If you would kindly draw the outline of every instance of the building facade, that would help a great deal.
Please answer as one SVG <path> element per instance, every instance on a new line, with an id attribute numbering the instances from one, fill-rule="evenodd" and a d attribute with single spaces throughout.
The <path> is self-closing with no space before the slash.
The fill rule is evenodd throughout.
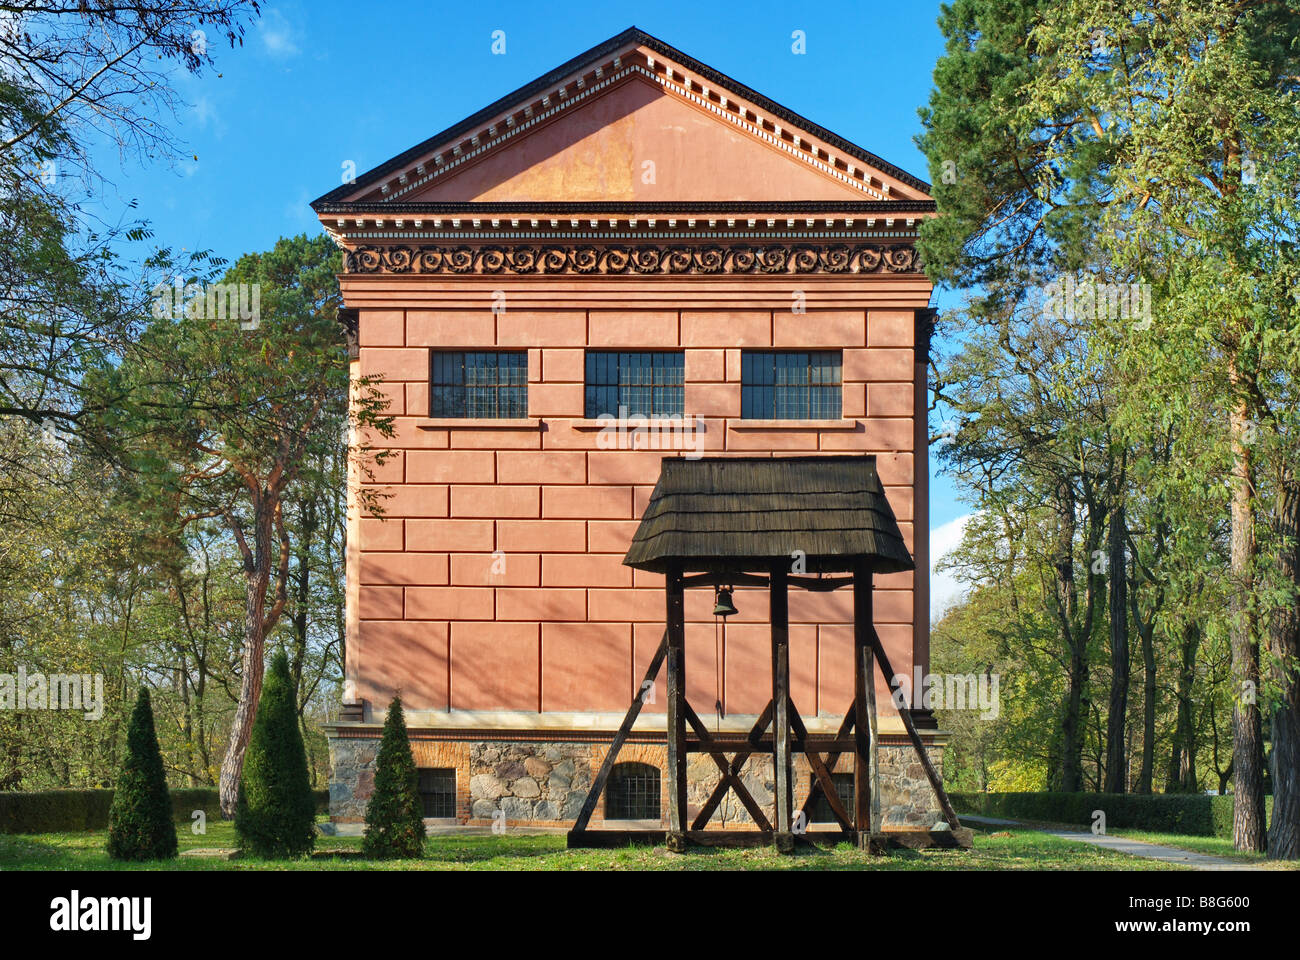
<path id="1" fill-rule="evenodd" d="M 876 623 L 895 669 L 929 668 L 926 377 L 931 289 L 912 248 L 919 222 L 934 211 L 927 184 L 640 31 L 630 29 L 315 202 L 314 210 L 346 255 L 341 286 L 355 345 L 353 375 L 359 389 L 373 382 L 389 400 L 395 435 L 356 438 L 396 452 L 373 471 L 354 464 L 348 529 L 346 686 L 343 713 L 331 727 L 331 815 L 340 823 L 363 819 L 384 710 L 395 693 L 404 701 L 428 816 L 467 822 L 563 826 L 572 821 L 665 629 L 663 577 L 635 572 L 621 562 L 666 456 L 870 453 L 919 572 L 879 576 L 874 597 Z M 771 695 L 766 601 L 744 588 L 735 590 L 737 613 L 721 623 L 705 590 L 687 596 L 687 696 L 711 729 L 746 732 Z M 811 733 L 834 734 L 853 697 L 851 597 L 800 592 L 790 598 L 792 696 Z M 661 818 L 664 749 L 663 679 L 651 691 L 594 821 Z M 885 825 L 933 823 L 934 803 L 880 682 L 881 777 Z M 756 797 L 770 797 L 771 757 L 751 760 L 743 776 Z M 699 803 L 718 778 L 706 755 L 691 786 Z M 380 511 L 363 508 L 363 487 L 380 494 Z M 722 821 L 741 824 L 745 811 L 723 804 Z M 805 796 L 811 784 L 806 766 L 796 772 Z M 943 737 L 927 732 L 937 760 Z"/>

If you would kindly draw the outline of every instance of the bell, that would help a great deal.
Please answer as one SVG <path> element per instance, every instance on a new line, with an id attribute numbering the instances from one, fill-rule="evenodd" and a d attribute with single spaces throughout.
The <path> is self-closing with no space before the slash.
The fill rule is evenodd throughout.
<path id="1" fill-rule="evenodd" d="M 715 617 L 725 617 L 736 614 L 737 610 L 732 601 L 732 591 L 728 588 L 719 588 L 716 593 L 716 601 L 713 613 Z"/>

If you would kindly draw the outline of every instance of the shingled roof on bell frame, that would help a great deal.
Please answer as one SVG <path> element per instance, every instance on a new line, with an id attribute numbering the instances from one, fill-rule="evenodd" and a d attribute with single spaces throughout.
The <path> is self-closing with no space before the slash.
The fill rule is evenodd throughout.
<path id="1" fill-rule="evenodd" d="M 915 564 L 906 547 L 877 472 L 874 455 L 827 455 L 823 456 L 664 458 L 656 486 L 623 563 L 647 571 L 664 572 L 672 561 L 680 562 L 684 570 L 761 570 L 802 550 L 808 572 L 846 571 L 862 558 L 870 561 L 873 572 L 886 573 L 914 570 Z"/>

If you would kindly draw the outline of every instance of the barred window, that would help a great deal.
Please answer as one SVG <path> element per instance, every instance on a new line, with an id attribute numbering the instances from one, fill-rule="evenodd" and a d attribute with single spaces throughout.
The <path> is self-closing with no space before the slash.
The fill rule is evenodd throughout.
<path id="1" fill-rule="evenodd" d="M 622 418 L 637 416 L 677 417 L 684 413 L 684 353 L 679 351 L 631 352 L 617 351 L 588 351 L 586 355 L 585 416 L 590 420 L 606 415 Z"/>
<path id="2" fill-rule="evenodd" d="M 468 351 L 435 351 L 432 356 L 431 397 L 431 416 L 453 418 L 517 419 L 527 417 L 527 351 L 490 352 Z"/>
<path id="3" fill-rule="evenodd" d="M 658 820 L 660 816 L 660 771 L 652 765 L 634 762 L 616 763 L 610 773 L 606 791 L 606 820 Z"/>
<path id="4" fill-rule="evenodd" d="M 809 808 L 809 823 L 838 823 L 818 781 L 814 779 L 812 790 L 813 802 Z M 854 773 L 831 773 L 832 778 L 840 804 L 852 819 L 855 806 Z"/>
<path id="5" fill-rule="evenodd" d="M 423 809 L 423 816 L 427 818 L 452 818 L 456 816 L 456 773 L 454 768 L 419 768 L 418 773 L 418 791 Z"/>
<path id="6" fill-rule="evenodd" d="M 842 353 L 838 351 L 742 351 L 742 417 L 748 419 L 840 419 L 842 406 Z"/>

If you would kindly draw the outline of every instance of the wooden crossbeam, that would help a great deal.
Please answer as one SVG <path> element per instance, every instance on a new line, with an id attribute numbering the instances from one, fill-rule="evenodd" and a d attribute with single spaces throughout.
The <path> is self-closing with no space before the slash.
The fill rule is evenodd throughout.
<path id="1" fill-rule="evenodd" d="M 924 771 L 940 804 L 950 830 L 955 832 L 961 827 L 959 819 L 943 787 L 942 781 L 929 758 L 911 713 L 910 707 L 904 702 L 896 705 L 909 737 L 918 755 Z M 885 677 L 896 677 L 883 645 L 873 625 L 869 632 L 871 644 Z"/>
<path id="2" fill-rule="evenodd" d="M 729 764 L 729 772 L 737 777 L 745 762 L 756 749 L 758 743 L 771 721 L 773 714 L 773 705 L 770 701 L 754 724 L 747 738 L 748 742 L 744 748 L 736 752 Z M 728 784 L 725 780 L 715 787 L 696 819 L 696 823 L 707 823 L 725 796 Z M 767 823 L 765 815 L 762 822 Z"/>
<path id="3" fill-rule="evenodd" d="M 852 824 L 840 801 L 831 776 L 817 751 L 808 749 L 805 742 L 804 753 L 836 819 L 844 830 L 852 830 Z M 789 701 L 790 719 L 796 735 L 806 742 L 808 738 L 807 731 L 796 706 L 791 697 Z M 807 821 L 807 803 L 805 803 L 805 824 Z"/>
<path id="4" fill-rule="evenodd" d="M 851 753 L 855 748 L 855 742 L 850 736 L 843 739 L 824 738 L 804 740 L 796 736 L 791 739 L 791 750 L 796 753 L 805 753 L 810 749 L 823 753 Z M 706 753 L 716 750 L 730 752 L 740 749 L 749 749 L 750 743 L 742 738 L 714 736 L 709 742 L 687 737 L 685 746 L 687 753 Z M 765 738 L 752 745 L 755 753 L 774 753 L 773 739 Z"/>
<path id="5" fill-rule="evenodd" d="M 851 586 L 854 582 L 853 577 L 842 577 L 836 578 L 824 577 L 791 576 L 787 579 L 791 586 L 796 586 L 811 592 L 830 592 L 845 586 Z"/>
<path id="6" fill-rule="evenodd" d="M 666 657 L 668 646 L 668 632 L 664 631 L 660 644 L 648 668 L 642 683 L 637 692 L 618 731 L 613 739 L 573 828 L 575 832 L 585 831 L 620 750 L 631 731 L 645 700 L 645 692 L 652 687 Z"/>
<path id="7" fill-rule="evenodd" d="M 723 573 L 706 573 L 686 576 L 682 577 L 682 587 L 687 588 L 702 586 L 719 586 L 723 587 L 738 586 L 748 586 L 765 587 L 769 585 L 769 579 L 764 576 L 740 573 L 729 574 Z"/>
<path id="8" fill-rule="evenodd" d="M 770 829 L 766 816 L 738 775 L 732 772 L 727 758 L 720 750 L 708 749 L 709 753 L 722 774 L 722 780 L 719 785 L 719 789 L 729 786 L 746 809 L 757 826 L 764 830 Z M 695 731 L 703 746 L 713 742 L 707 729 L 688 702 L 685 707 L 686 720 Z M 691 825 L 691 830 L 702 830 L 713 814 L 711 809 L 705 817 L 703 810 Z"/>

